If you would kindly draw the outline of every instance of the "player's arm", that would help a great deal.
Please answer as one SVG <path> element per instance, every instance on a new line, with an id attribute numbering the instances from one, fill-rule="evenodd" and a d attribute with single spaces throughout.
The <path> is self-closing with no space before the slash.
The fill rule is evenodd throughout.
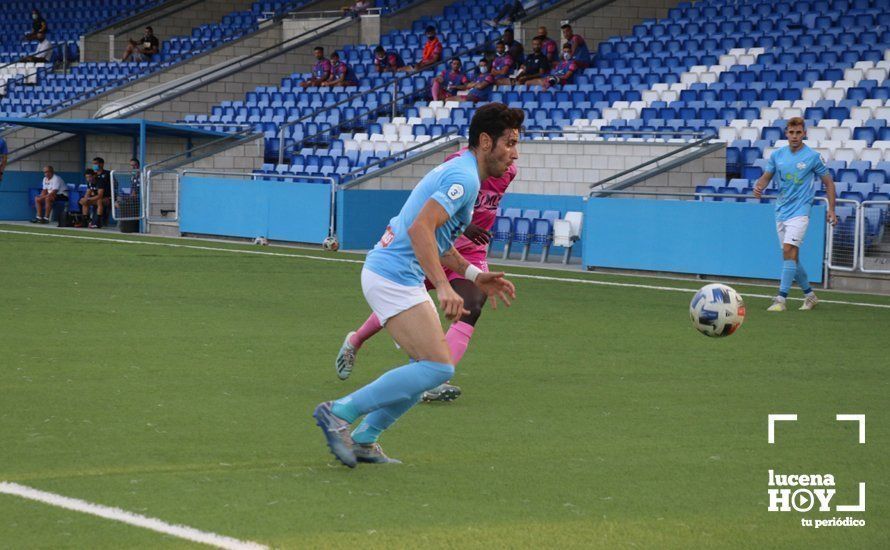
<path id="1" fill-rule="evenodd" d="M 447 222 L 450 215 L 440 203 L 433 199 L 428 199 L 408 230 L 408 234 L 416 257 L 426 277 L 436 289 L 440 306 L 448 319 L 454 321 L 469 313 L 463 306 L 463 300 L 451 287 L 444 272 L 438 253 L 438 246 L 435 235 L 436 230 Z M 456 271 L 461 274 L 465 271 Z"/>
<path id="2" fill-rule="evenodd" d="M 505 279 L 503 272 L 484 272 L 470 263 L 453 247 L 441 257 L 441 264 L 456 273 L 462 274 L 465 278 L 471 281 L 490 298 L 493 308 L 497 309 L 497 298 L 500 298 L 508 307 L 515 296 L 515 287 L 511 282 Z"/>
<path id="3" fill-rule="evenodd" d="M 828 172 L 820 177 L 826 192 L 826 197 L 828 201 L 828 210 L 826 214 L 827 221 L 832 225 L 836 224 L 837 220 L 835 212 L 836 190 L 834 182 L 830 172 Z"/>
<path id="4" fill-rule="evenodd" d="M 768 186 L 773 176 L 773 172 L 764 172 L 755 184 L 753 191 L 754 196 L 757 198 L 761 198 L 763 190 Z"/>

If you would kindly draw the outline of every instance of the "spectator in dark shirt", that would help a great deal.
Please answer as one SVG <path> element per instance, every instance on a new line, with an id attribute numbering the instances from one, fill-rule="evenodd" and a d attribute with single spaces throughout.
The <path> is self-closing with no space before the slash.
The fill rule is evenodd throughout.
<path id="1" fill-rule="evenodd" d="M 457 89 L 465 85 L 468 81 L 467 77 L 462 71 L 462 65 L 459 59 L 455 58 L 450 61 L 450 68 L 443 69 L 441 73 L 432 80 L 431 93 L 433 100 L 444 100 L 449 96 L 454 95 Z"/>
<path id="2" fill-rule="evenodd" d="M 131 39 L 128 42 L 128 46 L 122 59 L 124 62 L 132 60 L 138 62 L 146 62 L 151 61 L 152 57 L 160 52 L 160 44 L 158 39 L 153 33 L 153 28 L 150 26 L 146 26 L 143 37 L 138 41 Z"/>
<path id="3" fill-rule="evenodd" d="M 542 51 L 546 57 L 547 57 L 551 64 L 558 62 L 559 52 L 560 54 L 560 48 L 556 41 L 548 37 L 546 26 L 539 26 L 538 31 L 538 35 L 541 39 L 541 43 Z"/>
<path id="4" fill-rule="evenodd" d="M 579 69 L 577 62 L 572 57 L 570 44 L 566 43 L 563 47 L 562 60 L 550 72 L 546 77 L 530 80 L 525 83 L 528 85 L 540 85 L 547 89 L 554 86 L 568 84 L 572 83 L 575 74 Z"/>
<path id="5" fill-rule="evenodd" d="M 340 56 L 337 52 L 333 52 L 330 57 L 331 67 L 331 71 L 329 79 L 320 85 L 328 87 L 339 86 L 356 86 L 358 83 L 358 79 L 353 69 L 345 62 L 340 60 Z"/>
<path id="6" fill-rule="evenodd" d="M 111 187 L 110 174 L 104 168 L 105 161 L 100 157 L 93 158 L 93 167 L 85 172 L 88 187 L 86 196 L 81 199 L 82 214 L 86 217 L 88 215 L 90 207 L 95 207 L 94 215 L 89 224 L 89 228 L 97 228 L 101 227 L 101 221 L 106 208 L 111 204 Z"/>
<path id="7" fill-rule="evenodd" d="M 443 47 L 437 36 L 436 29 L 434 26 L 429 26 L 424 30 L 428 41 L 424 44 L 422 59 L 412 68 L 416 72 L 421 71 L 429 66 L 439 62 L 442 56 Z"/>
<path id="8" fill-rule="evenodd" d="M 492 20 L 483 21 L 484 23 L 493 27 L 500 25 L 508 25 L 525 17 L 526 13 L 523 4 L 521 0 L 507 0 Z"/>
<path id="9" fill-rule="evenodd" d="M 32 11 L 32 31 L 24 36 L 25 40 L 37 40 L 39 35 L 46 35 L 48 31 L 48 25 L 38 9 L 34 8 Z"/>
<path id="10" fill-rule="evenodd" d="M 491 74 L 498 84 L 505 85 L 510 85 L 508 75 L 512 72 L 514 63 L 513 58 L 507 53 L 505 43 L 499 40 L 496 44 L 496 49 L 495 56 L 491 63 Z"/>
<path id="11" fill-rule="evenodd" d="M 329 79 L 331 75 L 331 64 L 329 60 L 324 57 L 324 49 L 321 47 L 314 47 L 314 54 L 316 58 L 316 62 L 313 67 L 310 78 L 299 83 L 299 85 L 304 88 L 323 85 L 323 83 Z"/>
<path id="12" fill-rule="evenodd" d="M 375 6 L 372 0 L 358 0 L 351 6 L 345 6 L 340 9 L 344 15 L 349 15 L 355 17 L 362 15 L 367 12 L 371 8 Z"/>
<path id="13" fill-rule="evenodd" d="M 462 86 L 456 87 L 456 90 L 468 90 L 468 92 L 464 97 L 457 96 L 453 96 L 446 99 L 446 101 L 462 101 L 481 102 L 490 100 L 492 92 L 492 88 L 495 83 L 495 79 L 489 72 L 490 66 L 488 60 L 484 59 L 479 60 L 477 76 L 469 83 Z"/>
<path id="14" fill-rule="evenodd" d="M 127 217 L 131 218 L 139 216 L 139 205 L 140 197 L 141 175 L 140 164 L 137 158 L 130 158 L 131 178 L 128 194 L 119 193 L 116 197 L 116 203 L 122 217 Z"/>
<path id="15" fill-rule="evenodd" d="M 570 45 L 572 58 L 578 67 L 583 69 L 590 65 L 590 53 L 585 41 L 581 36 L 573 33 L 572 28 L 568 23 L 561 27 L 566 43 Z"/>
<path id="16" fill-rule="evenodd" d="M 8 154 L 8 148 L 7 144 L 4 139 L 0 136 L 0 182 L 2 182 L 4 172 L 6 167 Z"/>
<path id="17" fill-rule="evenodd" d="M 543 51 L 543 41 L 541 35 L 532 39 L 532 53 L 525 57 L 525 61 L 511 78 L 517 82 L 523 84 L 530 80 L 538 79 L 549 73 L 551 65 L 550 61 Z"/>
<path id="18" fill-rule="evenodd" d="M 514 39 L 514 33 L 512 29 L 506 29 L 503 34 L 502 39 L 506 46 L 508 53 L 517 67 L 523 62 L 524 52 L 524 48 L 521 43 Z"/>
<path id="19" fill-rule="evenodd" d="M 374 51 L 374 64 L 378 73 L 389 71 L 394 72 L 406 69 L 405 64 L 401 56 L 394 51 L 387 51 L 381 46 L 377 46 Z"/>

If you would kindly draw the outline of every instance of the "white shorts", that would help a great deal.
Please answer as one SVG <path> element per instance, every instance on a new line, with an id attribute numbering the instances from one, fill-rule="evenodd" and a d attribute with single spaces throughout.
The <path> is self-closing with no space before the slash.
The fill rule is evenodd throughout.
<path id="1" fill-rule="evenodd" d="M 797 247 L 801 247 L 808 227 L 809 220 L 809 216 L 798 216 L 785 221 L 777 221 L 776 224 L 777 233 L 781 244 L 789 244 Z"/>
<path id="2" fill-rule="evenodd" d="M 424 285 L 414 286 L 401 285 L 383 277 L 367 269 L 362 269 L 361 278 L 362 289 L 366 300 L 382 325 L 386 324 L 389 319 L 408 309 L 420 303 L 427 302 L 435 309 L 435 305 Z"/>

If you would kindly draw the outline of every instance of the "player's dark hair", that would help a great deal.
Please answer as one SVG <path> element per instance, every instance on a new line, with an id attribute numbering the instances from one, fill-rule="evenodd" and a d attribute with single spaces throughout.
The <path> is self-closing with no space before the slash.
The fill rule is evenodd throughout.
<path id="1" fill-rule="evenodd" d="M 561 29 L 567 29 L 572 30 L 572 28 L 570 24 L 565 24 L 561 26 Z"/>
<path id="2" fill-rule="evenodd" d="M 325 48 L 318 46 L 314 48 L 313 51 L 321 51 L 323 53 Z"/>
<path id="3" fill-rule="evenodd" d="M 96 157 L 92 159 L 94 163 L 95 162 L 100 164 L 104 164 L 105 162 L 103 158 L 99 157 Z"/>
<path id="4" fill-rule="evenodd" d="M 437 32 L 435 27 L 431 25 L 430 25 L 426 27 L 425 32 L 426 33 L 433 32 L 433 33 Z"/>
<path id="5" fill-rule="evenodd" d="M 374 53 L 376 54 L 381 53 L 385 53 L 385 49 L 380 45 L 379 45 L 374 49 Z"/>
<path id="6" fill-rule="evenodd" d="M 95 175 L 95 172 L 90 168 L 89 168 L 85 170 L 84 175 L 86 176 Z"/>
<path id="7" fill-rule="evenodd" d="M 483 105 L 477 109 L 471 121 L 469 131 L 469 147 L 478 147 L 482 133 L 488 134 L 495 144 L 506 130 L 521 129 L 525 116 L 524 110 L 509 107 L 502 103 L 493 102 Z"/>
<path id="8" fill-rule="evenodd" d="M 340 57 L 339 53 L 335 51 L 336 52 L 332 52 L 330 56 L 331 58 L 335 58 L 340 59 Z"/>
<path id="9" fill-rule="evenodd" d="M 502 40 L 498 40 L 496 43 L 496 46 L 505 46 L 506 48 L 506 43 Z"/>
<path id="10" fill-rule="evenodd" d="M 141 164 L 138 159 L 134 157 L 130 159 L 130 162 L 135 162 L 139 167 Z"/>

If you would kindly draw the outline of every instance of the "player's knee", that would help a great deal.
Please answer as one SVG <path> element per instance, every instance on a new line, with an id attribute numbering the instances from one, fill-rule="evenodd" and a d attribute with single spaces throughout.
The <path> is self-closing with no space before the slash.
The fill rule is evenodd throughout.
<path id="1" fill-rule="evenodd" d="M 434 387 L 449 381 L 454 375 L 455 370 L 453 365 L 449 363 L 427 361 L 425 365 L 427 367 L 430 381 L 430 384 Z"/>
<path id="2" fill-rule="evenodd" d="M 465 300 L 464 307 L 470 312 L 461 318 L 461 321 L 474 326 L 481 315 L 487 298 L 483 295 L 481 298 Z"/>

